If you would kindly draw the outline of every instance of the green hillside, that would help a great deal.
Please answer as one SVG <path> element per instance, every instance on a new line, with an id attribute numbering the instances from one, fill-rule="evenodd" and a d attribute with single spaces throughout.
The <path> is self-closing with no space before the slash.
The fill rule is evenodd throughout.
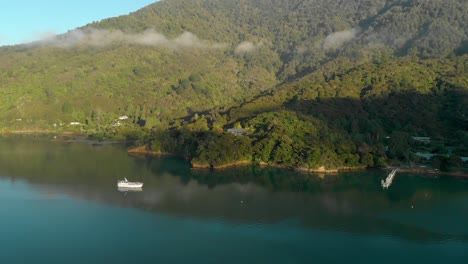
<path id="1" fill-rule="evenodd" d="M 464 155 L 468 147 L 467 125 L 468 54 L 468 2 L 460 0 L 402 1 L 392 0 L 293 0 L 289 1 L 267 0 L 248 1 L 212 0 L 164 0 L 127 15 L 95 22 L 48 40 L 16 46 L 0 47 L 0 131 L 29 129 L 85 132 L 100 137 L 137 138 L 153 150 L 178 152 L 202 166 L 219 166 L 238 161 L 250 161 L 306 168 L 333 168 L 383 165 L 390 160 L 414 160 L 415 143 L 410 136 L 431 136 L 443 147 L 448 146 L 459 155 Z M 233 127 L 244 128 L 248 135 L 236 136 L 222 131 Z M 125 115 L 130 119 L 118 121 L 118 117 Z"/>
<path id="2" fill-rule="evenodd" d="M 223 112 L 212 111 L 175 126 L 167 134 L 162 130 L 152 133 L 147 142 L 153 149 L 180 153 L 194 159 L 195 164 L 207 166 L 220 166 L 239 160 L 252 160 L 256 162 L 311 169 L 323 166 L 328 169 L 336 169 L 350 167 L 384 166 L 388 161 L 424 161 L 414 153 L 420 151 L 444 155 L 448 153 L 446 147 L 451 146 L 454 163 L 458 165 L 459 156 L 468 156 L 468 92 L 466 88 L 468 84 L 468 55 L 452 59 L 433 59 L 423 60 L 409 56 L 354 65 L 343 61 L 325 64 L 321 69 L 243 104 Z M 247 132 L 247 136 L 237 136 L 226 133 L 216 133 L 222 126 L 242 128 Z M 413 137 L 431 137 L 431 144 L 417 142 Z"/>

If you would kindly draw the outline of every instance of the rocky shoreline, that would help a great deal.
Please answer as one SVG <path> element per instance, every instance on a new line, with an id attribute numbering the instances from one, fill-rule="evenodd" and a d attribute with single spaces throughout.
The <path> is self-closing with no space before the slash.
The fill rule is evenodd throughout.
<path id="1" fill-rule="evenodd" d="M 192 163 L 192 168 L 197 169 L 224 169 L 242 166 L 252 165 L 255 164 L 254 162 L 245 160 L 246 161 L 239 161 L 227 164 L 217 166 L 205 165 L 200 164 Z"/>
<path id="2" fill-rule="evenodd" d="M 335 174 L 342 171 L 365 170 L 365 167 L 342 167 L 334 169 L 327 169 L 323 166 L 316 168 L 295 167 L 295 168 L 262 162 L 258 163 L 252 162 L 254 161 L 243 160 L 217 166 L 212 166 L 208 164 L 191 163 L 193 169 L 224 169 L 242 166 L 254 165 L 258 165 L 264 167 L 274 167 L 284 169 L 291 169 L 302 172 L 318 173 L 327 174 Z M 156 151 L 149 150 L 144 146 L 133 148 L 128 150 L 128 153 L 136 155 L 142 155 L 165 156 L 169 156 L 184 157 L 182 155 L 175 153 Z"/>
<path id="3" fill-rule="evenodd" d="M 132 148 L 126 151 L 130 154 L 144 156 L 148 155 L 153 156 L 168 156 L 183 157 L 182 155 L 175 153 L 167 152 L 155 151 L 149 150 L 145 147 L 147 146 L 139 146 L 141 147 Z"/>
<path id="4" fill-rule="evenodd" d="M 316 168 L 297 167 L 293 168 L 279 165 L 262 162 L 258 163 L 251 161 L 244 160 L 218 166 L 214 166 L 203 164 L 192 163 L 192 168 L 197 169 L 226 169 L 240 166 L 257 165 L 264 167 L 273 167 L 285 169 L 289 168 L 301 172 L 328 174 L 335 174 L 344 171 L 349 171 L 366 170 L 366 167 L 342 167 L 334 169 L 328 169 L 324 166 Z M 57 135 L 69 137 L 74 137 L 74 139 L 52 139 L 52 141 L 69 142 L 85 142 L 95 144 L 102 144 L 125 143 L 123 142 L 99 142 L 83 138 L 83 137 L 87 136 L 81 133 L 73 132 L 60 132 L 48 130 L 18 130 L 14 131 L 2 130 L 0 134 L 7 135 L 9 134 L 14 135 L 32 135 L 36 134 L 38 135 L 42 134 L 47 135 Z M 404 172 L 432 176 L 448 176 L 462 178 L 468 178 L 468 173 L 461 171 L 445 172 L 430 168 L 414 167 L 398 167 L 398 172 Z M 182 154 L 176 153 L 156 151 L 148 150 L 145 145 L 127 150 L 129 154 L 145 156 L 145 155 L 158 156 L 171 156 L 184 158 Z M 397 168 L 389 166 L 389 167 L 383 169 L 386 170 Z"/>
<path id="5" fill-rule="evenodd" d="M 273 167 L 286 169 L 291 167 L 280 166 L 282 165 L 269 164 L 264 162 L 256 163 L 252 161 L 244 160 L 218 166 L 214 166 L 203 164 L 192 163 L 192 168 L 197 169 L 224 169 L 236 167 L 240 166 L 257 165 L 264 167 Z M 406 172 L 410 173 L 427 175 L 432 176 L 447 176 L 464 178 L 468 178 L 468 174 L 464 172 L 460 171 L 450 172 L 444 172 L 432 169 L 415 167 L 413 168 L 399 167 L 399 172 Z M 316 168 L 311 168 L 301 167 L 291 168 L 300 172 L 316 173 L 325 174 L 334 174 L 345 171 L 351 171 L 366 170 L 369 168 L 363 167 L 341 167 L 334 169 L 328 169 L 324 166 Z M 145 146 L 143 146 L 127 150 L 131 154 L 143 155 L 166 156 L 173 156 L 182 157 L 184 156 L 176 153 L 163 152 L 147 150 Z M 382 169 L 387 170 L 397 167 L 386 167 Z"/>
<path id="6" fill-rule="evenodd" d="M 432 176 L 448 176 L 462 178 L 468 178 L 468 173 L 461 171 L 446 172 L 437 170 L 436 169 L 422 168 L 412 167 L 414 168 L 408 168 L 404 167 L 398 169 L 398 172 L 403 172 L 417 174 Z"/>

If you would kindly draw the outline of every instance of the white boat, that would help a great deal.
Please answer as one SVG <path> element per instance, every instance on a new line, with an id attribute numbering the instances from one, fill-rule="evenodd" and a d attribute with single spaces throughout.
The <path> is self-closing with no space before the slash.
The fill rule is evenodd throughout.
<path id="1" fill-rule="evenodd" d="M 143 191 L 141 187 L 130 187 L 132 188 L 126 187 L 118 187 L 118 191 L 121 192 L 127 193 L 128 192 L 139 192 Z"/>
<path id="2" fill-rule="evenodd" d="M 118 188 L 142 188 L 143 184 L 142 182 L 131 182 L 124 178 L 124 180 L 119 180 L 117 184 Z"/>

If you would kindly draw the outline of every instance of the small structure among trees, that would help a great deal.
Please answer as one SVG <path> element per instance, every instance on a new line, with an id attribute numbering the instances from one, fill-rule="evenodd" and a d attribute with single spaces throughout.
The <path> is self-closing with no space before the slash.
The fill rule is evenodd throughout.
<path id="1" fill-rule="evenodd" d="M 413 140 L 425 143 L 429 143 L 431 142 L 431 138 L 429 137 L 417 137 L 413 136 L 412 138 Z"/>
<path id="2" fill-rule="evenodd" d="M 226 132 L 236 135 L 246 135 L 247 133 L 248 132 L 244 129 L 240 128 L 231 128 L 226 130 L 228 131 Z"/>

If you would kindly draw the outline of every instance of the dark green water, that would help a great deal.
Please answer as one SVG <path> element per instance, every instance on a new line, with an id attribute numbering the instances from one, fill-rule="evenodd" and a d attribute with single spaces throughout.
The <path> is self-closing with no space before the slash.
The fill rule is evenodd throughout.
<path id="1" fill-rule="evenodd" d="M 468 263 L 468 181 L 444 177 L 432 178 L 406 174 L 398 174 L 391 188 L 385 191 L 380 188 L 380 180 L 386 176 L 382 171 L 344 173 L 323 178 L 316 175 L 309 175 L 274 169 L 247 167 L 216 172 L 193 170 L 182 160 L 174 158 L 139 158 L 128 155 L 122 145 L 93 145 L 85 143 L 68 143 L 50 142 L 47 137 L 0 136 L 0 263 L 346 263 Z M 116 185 L 117 180 L 125 178 L 144 182 L 143 192 L 118 192 Z"/>

